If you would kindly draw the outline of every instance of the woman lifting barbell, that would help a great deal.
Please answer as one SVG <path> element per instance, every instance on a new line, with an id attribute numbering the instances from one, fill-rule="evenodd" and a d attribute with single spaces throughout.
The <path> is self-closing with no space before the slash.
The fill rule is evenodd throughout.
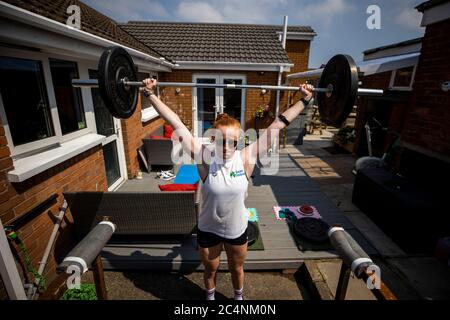
<path id="1" fill-rule="evenodd" d="M 202 262 L 204 266 L 204 280 L 207 300 L 214 300 L 217 272 L 220 262 L 220 256 L 223 246 L 227 256 L 229 270 L 231 274 L 235 300 L 243 300 L 244 264 L 247 254 L 247 234 L 248 218 L 244 213 L 246 209 L 244 202 L 247 194 L 248 180 L 252 173 L 258 157 L 268 151 L 281 130 L 300 114 L 312 97 L 313 86 L 306 84 L 300 86 L 299 91 L 302 99 L 274 120 L 267 129 L 260 135 L 258 140 L 252 143 L 241 150 L 236 150 L 241 133 L 240 122 L 226 114 L 220 114 L 215 121 L 213 127 L 216 131 L 212 137 L 215 143 L 214 154 L 211 160 L 204 158 L 205 152 L 205 146 L 200 144 L 192 135 L 177 115 L 152 92 L 157 85 L 156 79 L 145 79 L 143 90 L 160 116 L 173 126 L 174 130 L 179 137 L 184 150 L 194 159 L 202 159 L 197 165 L 200 177 L 203 183 L 202 191 L 202 203 L 199 215 L 197 238 Z"/>

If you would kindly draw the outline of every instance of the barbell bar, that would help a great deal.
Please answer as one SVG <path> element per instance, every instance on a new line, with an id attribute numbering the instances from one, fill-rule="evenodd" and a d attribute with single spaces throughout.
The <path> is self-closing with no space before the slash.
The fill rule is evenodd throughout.
<path id="1" fill-rule="evenodd" d="M 288 91 L 298 91 L 300 87 L 290 86 L 259 85 L 250 85 L 228 84 L 211 84 L 197 83 L 175 82 L 158 82 L 157 85 L 159 87 L 187 87 L 210 88 L 239 89 L 273 90 Z M 86 87 L 90 88 L 95 87 L 99 87 L 97 79 L 82 80 L 84 79 L 73 79 L 71 84 L 75 87 Z M 358 95 L 379 95 L 383 94 L 383 90 L 379 89 L 372 89 L 358 88 Z M 125 86 L 133 86 L 142 87 L 144 86 L 143 82 L 135 81 L 129 81 L 123 78 L 120 82 Z M 334 90 L 330 87 L 331 88 L 314 88 L 313 91 L 318 92 L 330 93 Z"/>
<path id="2" fill-rule="evenodd" d="M 137 70 L 130 55 L 121 47 L 115 46 L 105 49 L 100 58 L 98 68 L 98 79 L 73 79 L 71 84 L 75 87 L 98 87 L 102 98 L 106 106 L 113 116 L 120 118 L 128 118 L 135 112 L 140 87 L 144 86 L 143 82 L 137 81 Z M 383 94 L 383 90 L 358 88 L 358 71 L 354 61 L 349 55 L 338 54 L 330 59 L 322 72 L 318 87 L 313 90 L 317 93 L 317 100 L 322 121 L 329 125 L 340 125 L 348 116 L 353 108 L 357 95 L 367 95 L 371 96 Z M 209 88 L 242 89 L 298 91 L 299 87 L 289 86 L 283 86 L 243 84 L 215 84 L 172 82 L 158 82 L 158 87 L 186 87 Z"/>

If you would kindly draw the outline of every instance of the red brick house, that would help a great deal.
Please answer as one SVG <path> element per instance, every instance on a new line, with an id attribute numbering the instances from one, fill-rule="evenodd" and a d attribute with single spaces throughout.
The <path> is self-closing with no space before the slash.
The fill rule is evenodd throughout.
<path id="1" fill-rule="evenodd" d="M 363 126 L 370 112 L 378 115 L 384 126 L 388 129 L 388 133 L 383 135 L 376 150 L 376 155 L 382 155 L 393 138 L 390 133 L 396 132 L 401 135 L 404 159 L 414 160 L 416 154 L 448 163 L 450 159 L 450 143 L 448 131 L 450 101 L 448 91 L 443 91 L 442 84 L 450 79 L 450 65 L 448 59 L 450 51 L 450 42 L 447 32 L 450 26 L 449 1 L 432 0 L 423 3 L 415 8 L 423 13 L 422 26 L 426 27 L 424 37 L 392 45 L 365 51 L 364 55 L 368 65 L 378 58 L 396 59 L 403 57 L 400 67 L 392 70 L 376 72 L 371 75 L 364 75 L 361 80 L 363 87 L 386 89 L 386 94 L 379 98 L 359 98 L 358 108 L 356 153 L 360 155 L 366 154 L 366 144 Z"/>
<path id="2" fill-rule="evenodd" d="M 293 72 L 308 70 L 309 45 L 315 34 L 311 27 L 296 26 L 288 27 L 286 49 L 280 44 L 282 26 L 222 24 L 154 23 L 136 22 L 120 25 L 79 1 L 34 1 L 8 0 L 0 3 L 0 69 L 2 75 L 0 97 L 0 207 L 1 235 L 6 242 L 3 226 L 11 225 L 28 249 L 31 265 L 37 269 L 53 229 L 54 218 L 63 202 L 62 193 L 68 191 L 115 191 L 125 180 L 134 178 L 140 169 L 137 149 L 142 145 L 142 139 L 164 123 L 153 108 L 139 101 L 135 114 L 127 120 L 113 118 L 108 112 L 96 89 L 73 88 L 70 80 L 74 78 L 97 78 L 97 61 L 105 47 L 113 45 L 123 46 L 131 55 L 141 77 L 157 76 L 161 81 L 203 81 L 256 83 L 276 85 L 279 73 Z M 250 91 L 206 89 L 202 92 L 190 89 L 165 88 L 160 95 L 177 112 L 197 136 L 204 128 L 198 127 L 198 120 L 211 121 L 212 106 L 216 105 L 239 118 L 245 129 L 253 127 L 255 110 L 259 105 L 268 104 L 275 109 L 275 94 Z M 55 266 L 73 244 L 70 212 L 63 222 L 43 274 L 49 284 L 55 277 Z M 26 283 L 33 281 L 32 275 L 26 271 L 23 254 L 12 243 L 10 247 L 22 281 Z M 67 7 L 74 4 L 81 8 L 81 30 L 67 26 Z M 7 245 L 0 247 L 2 259 L 9 252 Z M 286 97 L 281 95 L 280 110 L 286 106 Z M 0 284 L 0 297 L 7 297 L 4 286 Z"/>
<path id="3" fill-rule="evenodd" d="M 410 41 L 405 44 L 365 51 L 366 56 L 380 55 L 384 52 L 404 50 L 403 55 L 417 56 L 417 62 L 404 65 L 391 72 L 383 72 L 362 78 L 363 86 L 382 88 L 386 89 L 385 95 L 379 99 L 360 99 L 358 114 L 358 124 L 360 141 L 358 151 L 363 150 L 363 124 L 368 117 L 374 116 L 379 118 L 388 130 L 378 142 L 376 155 L 380 156 L 386 150 L 395 133 L 400 134 L 400 145 L 396 150 L 388 168 L 362 169 L 357 173 L 353 191 L 353 202 L 401 247 L 408 252 L 422 252 L 433 253 L 439 240 L 450 235 L 450 223 L 447 200 L 449 190 L 445 186 L 450 176 L 450 139 L 449 135 L 450 111 L 450 102 L 448 82 L 450 78 L 450 39 L 447 34 L 450 27 L 450 1 L 431 0 L 421 4 L 415 8 L 422 13 L 422 26 L 426 27 L 423 38 Z"/>
<path id="4" fill-rule="evenodd" d="M 233 24 L 190 23 L 148 22 L 132 21 L 120 26 L 136 38 L 170 59 L 179 65 L 174 72 L 159 73 L 159 80 L 169 82 L 186 82 L 256 84 L 276 84 L 281 69 L 283 73 L 307 70 L 310 42 L 316 34 L 310 27 L 298 26 L 288 26 L 286 50 L 282 48 L 280 41 L 282 26 Z M 254 114 L 258 106 L 269 104 L 274 112 L 276 107 L 276 94 L 272 91 L 264 95 L 259 91 L 247 91 L 215 88 L 192 90 L 192 88 L 166 88 L 160 91 L 167 104 L 176 111 L 197 136 L 209 127 L 218 112 L 226 112 L 241 121 L 241 125 L 244 130 L 254 127 Z M 282 96 L 279 105 L 280 109 L 286 106 L 286 97 Z M 265 126 L 271 119 L 266 119 Z"/>

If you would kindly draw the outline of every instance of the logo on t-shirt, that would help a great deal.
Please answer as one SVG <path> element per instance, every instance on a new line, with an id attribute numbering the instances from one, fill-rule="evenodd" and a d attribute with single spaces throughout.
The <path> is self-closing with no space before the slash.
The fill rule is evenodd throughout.
<path id="1" fill-rule="evenodd" d="M 245 175 L 245 174 L 244 170 L 238 170 L 234 171 L 231 171 L 230 173 L 230 177 L 233 178 Z"/>

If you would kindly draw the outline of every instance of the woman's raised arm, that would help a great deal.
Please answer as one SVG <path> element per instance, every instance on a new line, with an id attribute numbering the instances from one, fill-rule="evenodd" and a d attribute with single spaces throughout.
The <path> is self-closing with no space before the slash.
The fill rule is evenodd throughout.
<path id="1" fill-rule="evenodd" d="M 203 150 L 202 146 L 194 137 L 176 113 L 172 110 L 154 94 L 154 89 L 157 85 L 157 80 L 153 79 L 146 79 L 142 82 L 146 85 L 142 90 L 147 92 L 147 95 L 153 106 L 161 117 L 174 128 L 174 131 L 180 139 L 183 149 L 186 152 L 195 160 L 201 159 L 201 164 L 198 164 L 200 176 L 203 176 L 206 164 L 202 156 L 203 154 Z"/>
<path id="2" fill-rule="evenodd" d="M 258 140 L 246 147 L 242 151 L 242 155 L 245 169 L 248 177 L 252 173 L 258 157 L 265 155 L 279 135 L 280 130 L 286 127 L 286 123 L 277 117 L 259 137 Z M 305 107 L 304 103 L 300 100 L 295 104 L 286 110 L 282 115 L 290 124 L 302 111 Z M 313 86 L 308 84 L 304 84 L 299 87 L 300 94 L 307 100 L 311 100 L 312 94 Z"/>

